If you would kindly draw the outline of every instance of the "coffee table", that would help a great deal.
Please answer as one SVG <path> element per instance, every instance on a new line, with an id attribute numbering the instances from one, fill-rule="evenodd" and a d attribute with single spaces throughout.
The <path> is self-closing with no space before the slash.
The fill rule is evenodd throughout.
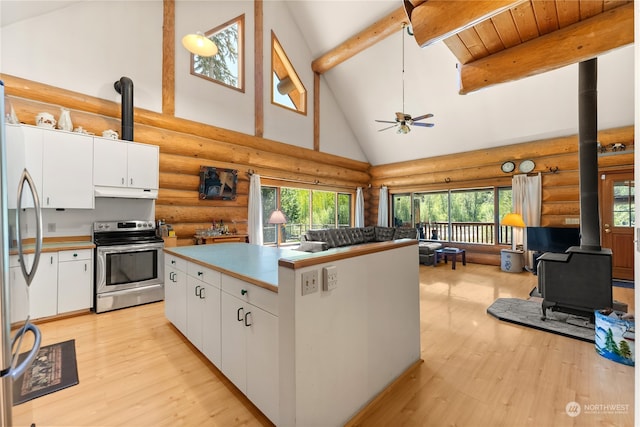
<path id="1" fill-rule="evenodd" d="M 452 263 L 452 270 L 456 270 L 456 260 L 458 255 L 461 254 L 462 264 L 466 267 L 466 253 L 465 249 L 454 248 L 450 247 L 444 247 L 446 248 L 439 249 L 435 251 L 436 255 L 436 259 L 434 263 L 434 267 L 443 257 L 446 265 L 448 261 L 449 257 L 451 257 Z"/>

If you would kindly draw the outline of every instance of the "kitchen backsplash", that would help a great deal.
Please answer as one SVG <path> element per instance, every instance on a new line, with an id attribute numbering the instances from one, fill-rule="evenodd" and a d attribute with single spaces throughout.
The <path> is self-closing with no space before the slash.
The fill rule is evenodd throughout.
<path id="1" fill-rule="evenodd" d="M 108 198 L 95 198 L 95 209 L 67 209 L 63 211 L 52 209 L 42 209 L 43 237 L 87 236 L 92 234 L 92 226 L 95 221 L 136 219 L 141 220 L 155 220 L 155 200 Z M 35 215 L 33 209 L 24 209 L 22 213 L 23 229 L 23 238 L 35 237 Z M 13 209 L 9 215 L 9 219 L 11 235 L 15 238 L 15 213 Z"/>

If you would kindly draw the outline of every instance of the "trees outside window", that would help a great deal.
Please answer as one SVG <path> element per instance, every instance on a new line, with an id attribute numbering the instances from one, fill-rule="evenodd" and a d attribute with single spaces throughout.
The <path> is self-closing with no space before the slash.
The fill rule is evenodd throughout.
<path id="1" fill-rule="evenodd" d="M 210 57 L 203 57 L 193 54 L 191 56 L 191 74 L 234 89 L 244 92 L 244 15 L 241 15 L 205 33 L 205 36 L 212 40 L 218 48 L 218 53 Z"/>
<path id="2" fill-rule="evenodd" d="M 275 244 L 279 234 L 280 243 L 292 243 L 300 241 L 300 236 L 310 229 L 346 227 L 352 226 L 352 206 L 353 194 L 321 190 L 314 190 L 286 187 L 268 187 L 262 186 L 264 244 Z M 277 233 L 274 225 L 268 223 L 269 215 L 276 209 L 280 209 L 285 215 L 287 222 L 281 229 L 281 233 Z"/>

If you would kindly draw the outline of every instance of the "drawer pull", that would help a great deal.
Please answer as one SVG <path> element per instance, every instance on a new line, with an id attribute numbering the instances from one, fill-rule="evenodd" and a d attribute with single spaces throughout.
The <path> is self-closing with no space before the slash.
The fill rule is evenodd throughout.
<path id="1" fill-rule="evenodd" d="M 245 289 L 242 289 L 241 291 L 241 295 L 245 295 L 249 292 Z"/>
<path id="2" fill-rule="evenodd" d="M 202 276 L 203 274 L 203 272 L 202 271 L 198 271 L 197 274 L 198 276 Z"/>

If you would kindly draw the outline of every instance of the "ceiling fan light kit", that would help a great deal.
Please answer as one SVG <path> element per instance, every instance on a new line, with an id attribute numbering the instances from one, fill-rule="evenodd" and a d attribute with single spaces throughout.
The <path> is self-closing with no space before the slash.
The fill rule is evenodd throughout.
<path id="1" fill-rule="evenodd" d="M 402 24 L 402 89 L 402 112 L 396 112 L 396 116 L 395 121 L 383 120 L 375 120 L 376 122 L 383 123 L 388 123 L 393 125 L 378 130 L 381 131 L 397 127 L 396 133 L 401 134 L 408 134 L 411 130 L 411 126 L 434 127 L 434 123 L 416 123 L 419 121 L 428 118 L 433 117 L 433 114 L 427 114 L 413 118 L 408 114 L 404 112 L 404 66 L 405 62 L 404 47 L 404 29 L 409 26 L 404 21 Z"/>

